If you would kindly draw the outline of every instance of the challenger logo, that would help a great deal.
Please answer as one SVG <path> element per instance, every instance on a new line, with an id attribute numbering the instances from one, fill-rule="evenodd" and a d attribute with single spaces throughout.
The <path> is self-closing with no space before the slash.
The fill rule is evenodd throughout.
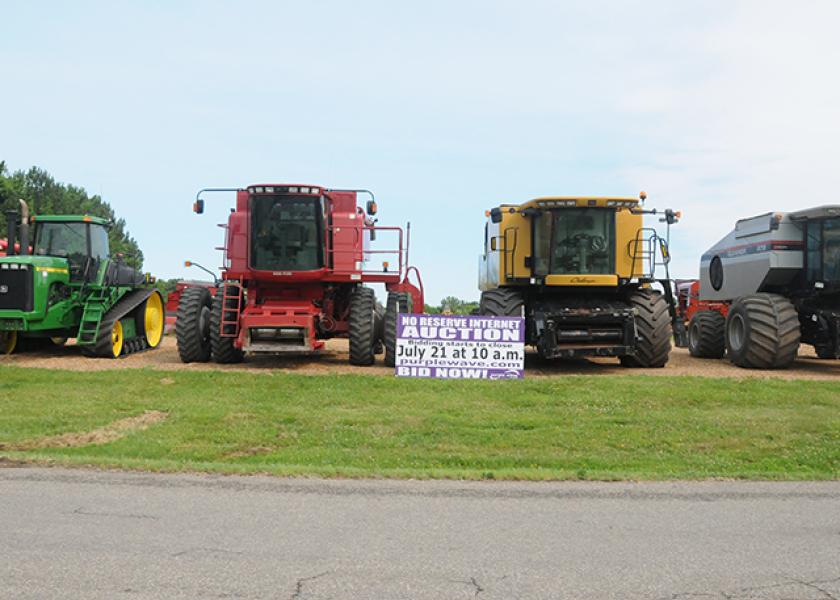
<path id="1" fill-rule="evenodd" d="M 573 277 L 570 281 L 574 284 L 590 284 L 595 283 L 595 279 L 586 277 Z"/>
<path id="2" fill-rule="evenodd" d="M 7 294 L 9 290 L 8 286 L 6 285 L 0 285 L 0 294 Z"/>

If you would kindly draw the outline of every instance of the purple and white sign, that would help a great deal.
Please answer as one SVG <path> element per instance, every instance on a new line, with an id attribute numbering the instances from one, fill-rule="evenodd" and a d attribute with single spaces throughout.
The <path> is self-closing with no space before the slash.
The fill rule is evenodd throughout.
<path id="1" fill-rule="evenodd" d="M 457 379 L 518 379 L 524 377 L 524 318 L 512 317 L 400 314 L 397 322 L 396 375 L 402 377 L 415 377 Z"/>

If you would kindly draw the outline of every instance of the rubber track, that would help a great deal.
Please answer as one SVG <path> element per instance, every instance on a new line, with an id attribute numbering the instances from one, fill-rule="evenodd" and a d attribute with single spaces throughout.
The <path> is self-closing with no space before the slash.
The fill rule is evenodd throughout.
<path id="1" fill-rule="evenodd" d="M 636 308 L 636 350 L 635 355 L 621 357 L 620 361 L 623 366 L 637 368 L 663 368 L 668 361 L 671 348 L 672 328 L 668 303 L 661 293 L 650 290 L 638 290 L 629 296 L 628 301 L 631 307 Z"/>
<path id="2" fill-rule="evenodd" d="M 204 339 L 200 330 L 200 317 L 203 307 L 209 305 L 212 312 L 212 301 L 209 291 L 202 287 L 189 287 L 183 293 L 178 308 L 176 322 L 176 337 L 179 356 L 181 361 L 185 363 L 198 362 L 209 362 L 211 355 L 210 339 Z"/>
<path id="3" fill-rule="evenodd" d="M 222 303 L 223 299 L 224 287 L 219 287 L 213 300 L 210 318 L 210 333 L 211 353 L 215 362 L 222 364 L 230 364 L 242 362 L 244 356 L 244 352 L 232 345 L 235 338 L 229 337 L 221 337 Z"/>
<path id="4" fill-rule="evenodd" d="M 401 292 L 390 292 L 388 295 L 385 316 L 384 332 L 385 344 L 385 362 L 386 366 L 395 367 L 398 313 L 407 313 L 411 312 L 411 297 L 409 293 Z"/>
<path id="5" fill-rule="evenodd" d="M 113 349 L 111 335 L 115 323 L 140 306 L 156 290 L 150 289 L 138 289 L 127 293 L 112 307 L 105 314 L 100 323 L 98 337 L 95 345 L 81 345 L 82 353 L 87 356 L 109 358 L 113 358 Z M 124 339 L 122 351 L 120 357 L 141 352 L 150 349 L 144 337 L 135 337 L 130 339 Z"/>
<path id="6" fill-rule="evenodd" d="M 723 357 L 725 353 L 725 317 L 717 311 L 707 310 L 696 312 L 689 325 L 689 334 L 690 338 L 689 349 L 691 356 L 702 358 L 713 358 L 718 359 Z M 697 335 L 692 337 L 693 331 L 697 331 Z M 692 345 L 692 338 L 696 343 Z"/>
<path id="7" fill-rule="evenodd" d="M 733 308 L 733 312 L 741 305 L 744 309 L 749 331 L 749 335 L 745 341 L 746 349 L 739 358 L 730 352 L 730 357 L 736 365 L 747 368 L 777 369 L 789 367 L 794 361 L 800 344 L 801 336 L 798 313 L 792 303 L 785 297 L 774 294 L 761 293 L 741 298 Z"/>
<path id="8" fill-rule="evenodd" d="M 350 363 L 359 366 L 370 366 L 375 362 L 374 347 L 375 325 L 373 315 L 375 308 L 375 297 L 373 289 L 359 285 L 352 293 L 350 299 L 349 336 Z"/>
<path id="9" fill-rule="evenodd" d="M 516 290 L 508 288 L 497 288 L 495 289 L 482 292 L 480 300 L 480 314 L 491 316 L 501 316 L 520 317 L 524 315 L 522 310 L 524 302 L 520 293 Z"/>

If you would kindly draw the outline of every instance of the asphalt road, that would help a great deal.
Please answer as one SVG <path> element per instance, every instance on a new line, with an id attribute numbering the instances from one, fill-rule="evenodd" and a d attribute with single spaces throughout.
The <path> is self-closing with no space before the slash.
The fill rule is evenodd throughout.
<path id="1" fill-rule="evenodd" d="M 287 480 L 257 477 L 181 476 L 2 467 L 0 471 L 0 598 L 145 598 L 414 599 L 613 598 L 840 599 L 840 482 L 820 483 L 496 483 Z"/>

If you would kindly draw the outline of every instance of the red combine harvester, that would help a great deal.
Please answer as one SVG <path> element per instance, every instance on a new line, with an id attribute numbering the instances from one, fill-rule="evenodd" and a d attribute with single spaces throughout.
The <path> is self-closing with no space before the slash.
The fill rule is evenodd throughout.
<path id="1" fill-rule="evenodd" d="M 198 215 L 204 212 L 203 192 L 236 192 L 236 206 L 225 225 L 224 260 L 219 286 L 213 298 L 208 287 L 186 287 L 179 298 L 176 331 L 181 361 L 230 363 L 242 361 L 245 353 L 292 354 L 317 353 L 323 349 L 326 338 L 348 337 L 352 365 L 372 365 L 376 354 L 384 349 L 386 364 L 394 365 L 397 314 L 425 306 L 419 270 L 408 265 L 408 234 L 398 227 L 378 227 L 373 217 L 378 210 L 372 194 L 365 190 L 331 190 L 319 186 L 286 184 L 262 184 L 239 188 L 213 188 L 199 191 L 193 209 Z M 370 283 L 383 283 L 388 293 L 387 309 L 377 303 Z M 390 249 L 373 249 L 378 236 L 395 238 Z M 365 210 L 357 204 L 358 194 L 371 195 Z M 413 273 L 417 285 L 408 280 Z"/>

